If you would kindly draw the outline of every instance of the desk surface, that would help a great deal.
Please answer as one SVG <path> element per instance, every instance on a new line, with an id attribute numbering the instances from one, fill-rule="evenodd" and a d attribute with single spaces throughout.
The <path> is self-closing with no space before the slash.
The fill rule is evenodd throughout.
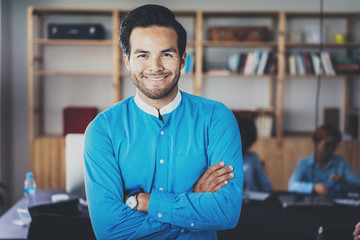
<path id="1" fill-rule="evenodd" d="M 19 219 L 17 212 L 17 208 L 26 208 L 25 197 L 23 197 L 17 202 L 6 212 L 0 217 L 0 239 L 27 239 L 28 229 L 29 231 L 29 226 L 19 226 L 13 223 L 13 221 Z M 53 190 L 38 190 L 36 196 L 36 205 L 46 204 L 51 202 L 51 195 L 59 193 L 65 193 L 65 191 Z"/>
<path id="2" fill-rule="evenodd" d="M 353 239 L 352 233 L 357 222 L 360 221 L 360 207 L 338 205 L 330 206 L 312 206 L 300 207 L 282 208 L 282 207 L 277 197 L 278 193 L 272 193 L 270 198 L 264 202 L 255 201 L 251 201 L 247 204 L 243 204 L 241 215 L 237 227 L 231 230 L 218 231 L 218 239 L 250 239 L 254 240 L 258 239 L 275 240 L 312 240 L 316 239 L 318 228 L 323 225 L 326 240 L 340 240 Z"/>
<path id="3" fill-rule="evenodd" d="M 235 229 L 217 232 L 219 240 L 224 239 L 241 239 L 292 240 L 311 240 L 316 239 L 316 235 L 318 227 L 323 225 L 326 240 L 352 239 L 352 233 L 355 225 L 360 219 L 360 207 L 341 206 L 337 205 L 330 207 L 312 207 L 282 208 L 277 198 L 277 194 L 273 193 L 269 199 L 263 202 L 250 201 L 249 203 L 243 205 L 239 223 Z M 27 239 L 28 227 L 23 227 L 13 224 L 13 221 L 18 219 L 16 208 L 25 208 L 25 198 L 22 198 L 4 214 L 0 218 L 0 239 Z M 64 191 L 48 190 L 39 190 L 36 197 L 37 204 L 45 204 L 51 202 L 51 195 L 58 193 L 64 193 Z"/>

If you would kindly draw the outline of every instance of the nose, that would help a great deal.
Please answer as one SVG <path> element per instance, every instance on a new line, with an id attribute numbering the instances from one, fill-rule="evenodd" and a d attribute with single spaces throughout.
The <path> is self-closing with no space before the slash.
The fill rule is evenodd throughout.
<path id="1" fill-rule="evenodd" d="M 150 59 L 149 66 L 149 71 L 152 72 L 158 72 L 164 70 L 162 62 L 160 57 L 155 56 Z"/>

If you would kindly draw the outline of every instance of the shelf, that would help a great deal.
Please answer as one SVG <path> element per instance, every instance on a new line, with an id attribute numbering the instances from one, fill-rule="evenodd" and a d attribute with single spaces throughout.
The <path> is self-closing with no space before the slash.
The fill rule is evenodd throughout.
<path id="1" fill-rule="evenodd" d="M 277 76 L 269 74 L 264 74 L 260 75 L 254 74 L 248 75 L 236 73 L 226 72 L 213 73 L 209 72 L 204 72 L 203 75 L 203 77 L 224 77 L 231 78 L 229 77 L 247 78 L 274 78 Z"/>
<path id="2" fill-rule="evenodd" d="M 324 12 L 323 15 L 324 18 L 360 18 L 360 16 L 359 12 Z M 320 12 L 303 12 L 289 11 L 291 12 L 286 12 L 286 17 L 291 18 L 312 18 L 310 17 L 319 18 L 320 16 Z"/>
<path id="3" fill-rule="evenodd" d="M 324 48 L 351 48 L 360 47 L 360 43 L 356 42 L 358 43 L 346 43 L 342 44 L 330 43 L 323 43 L 322 46 Z M 318 48 L 320 47 L 320 43 L 307 43 L 303 42 L 299 43 L 295 43 L 287 42 L 286 45 L 286 47 L 293 47 L 310 48 Z"/>
<path id="4" fill-rule="evenodd" d="M 40 76 L 59 77 L 112 77 L 112 73 L 104 72 L 73 72 L 55 71 L 36 71 L 36 76 Z"/>
<path id="5" fill-rule="evenodd" d="M 356 77 L 360 77 L 360 74 L 340 74 L 338 75 L 320 75 L 321 78 L 339 78 Z M 289 78 L 316 78 L 320 76 L 316 75 L 287 75 L 284 77 Z"/>
<path id="6" fill-rule="evenodd" d="M 86 9 L 68 8 L 50 8 L 40 7 L 37 7 L 33 8 L 33 13 L 36 14 L 46 13 L 47 14 L 91 14 L 97 14 L 101 15 L 106 14 L 111 14 L 115 11 L 114 10 L 106 9 L 96 9 L 90 8 Z"/>
<path id="7" fill-rule="evenodd" d="M 93 45 L 108 46 L 112 46 L 113 42 L 112 40 L 85 40 L 67 39 L 35 39 L 34 42 L 34 44 L 45 45 L 90 45 L 88 46 Z"/>
<path id="8" fill-rule="evenodd" d="M 204 41 L 203 44 L 206 47 L 277 47 L 279 43 L 275 42 L 247 42 L 229 41 Z"/>
<path id="9" fill-rule="evenodd" d="M 213 17 L 211 16 L 218 17 L 240 17 L 244 18 L 245 17 L 258 18 L 259 16 L 264 17 L 278 17 L 278 12 L 276 11 L 215 11 L 205 10 L 207 11 L 203 11 L 204 17 Z"/>

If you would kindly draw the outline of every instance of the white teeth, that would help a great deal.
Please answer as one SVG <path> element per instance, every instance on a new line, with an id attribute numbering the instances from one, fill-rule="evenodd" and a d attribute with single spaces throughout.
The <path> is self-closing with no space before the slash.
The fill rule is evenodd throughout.
<path id="1" fill-rule="evenodd" d="M 158 78 L 154 78 L 148 77 L 149 80 L 155 81 L 159 81 L 164 79 L 165 77 Z"/>

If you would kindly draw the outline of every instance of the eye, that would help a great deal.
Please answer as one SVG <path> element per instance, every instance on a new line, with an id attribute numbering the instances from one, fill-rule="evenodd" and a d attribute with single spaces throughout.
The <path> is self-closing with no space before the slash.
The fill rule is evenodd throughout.
<path id="1" fill-rule="evenodd" d="M 172 57 L 172 54 L 168 53 L 164 53 L 163 56 L 166 57 Z"/>
<path id="2" fill-rule="evenodd" d="M 148 56 L 145 54 L 141 54 L 137 55 L 137 58 L 146 58 Z"/>

